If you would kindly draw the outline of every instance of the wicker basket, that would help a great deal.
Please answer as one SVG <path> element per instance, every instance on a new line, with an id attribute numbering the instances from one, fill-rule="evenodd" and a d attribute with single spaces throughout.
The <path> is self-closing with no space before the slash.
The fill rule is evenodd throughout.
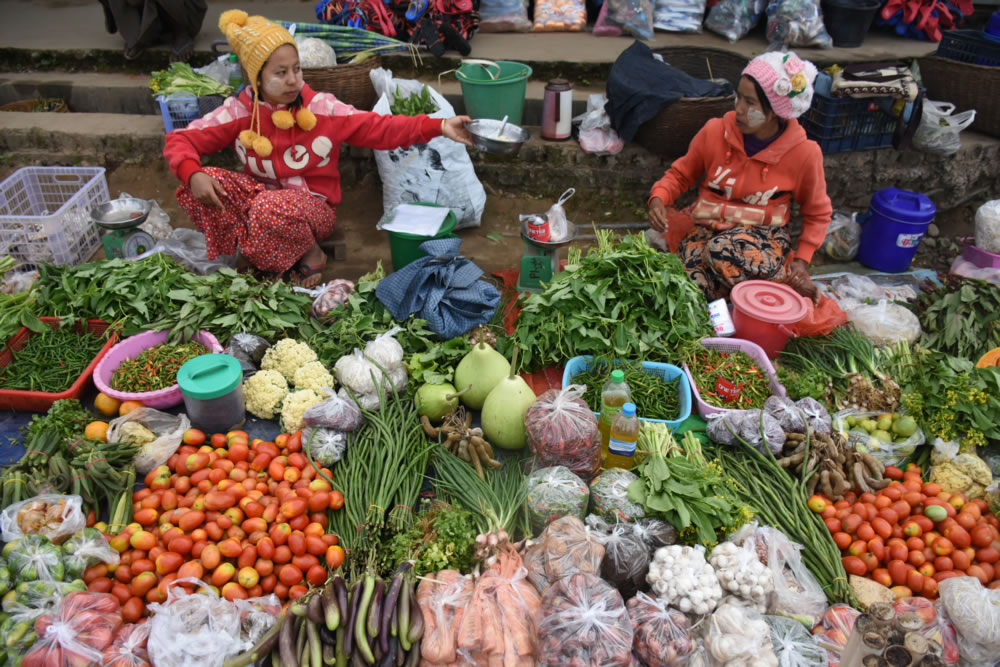
<path id="1" fill-rule="evenodd" d="M 919 68 L 928 99 L 950 102 L 956 106 L 957 111 L 976 109 L 976 118 L 970 129 L 995 137 L 1000 138 L 1000 67 L 993 67 L 960 62 L 936 56 L 930 56 L 919 59 Z"/>
<path id="2" fill-rule="evenodd" d="M 332 93 L 337 99 L 360 110 L 371 111 L 376 101 L 376 93 L 369 74 L 373 70 L 380 67 L 380 57 L 374 56 L 362 62 L 353 64 L 349 63 L 320 68 L 302 68 L 303 80 L 316 91 Z"/>
<path id="3" fill-rule="evenodd" d="M 38 106 L 55 102 L 57 103 L 55 107 L 49 110 L 49 112 L 70 112 L 64 100 L 59 99 L 37 98 L 36 99 L 24 100 L 13 102 L 0 106 L 0 111 L 9 112 L 35 112 Z"/>
<path id="4" fill-rule="evenodd" d="M 727 112 L 733 109 L 733 96 L 708 98 L 683 98 L 675 102 L 640 127 L 635 138 L 636 142 L 651 152 L 668 157 L 676 157 L 686 154 L 690 141 L 709 119 L 723 116 Z M 663 56 L 664 61 L 697 78 L 726 79 L 736 86 L 748 60 L 742 56 L 719 49 L 694 47 L 665 47 L 652 51 Z"/>

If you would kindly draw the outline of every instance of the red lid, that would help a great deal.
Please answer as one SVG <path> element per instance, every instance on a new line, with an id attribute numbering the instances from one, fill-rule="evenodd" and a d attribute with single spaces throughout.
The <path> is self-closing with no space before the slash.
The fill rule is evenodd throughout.
<path id="1" fill-rule="evenodd" d="M 731 299 L 733 306 L 748 316 L 761 321 L 776 324 L 793 324 L 803 319 L 808 311 L 807 301 L 790 287 L 781 283 L 757 280 L 741 282 L 731 290 Z"/>

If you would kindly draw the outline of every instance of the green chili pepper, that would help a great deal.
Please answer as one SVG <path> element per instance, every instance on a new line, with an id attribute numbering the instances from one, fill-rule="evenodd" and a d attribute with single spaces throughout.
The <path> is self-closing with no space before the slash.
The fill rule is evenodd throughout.
<path id="1" fill-rule="evenodd" d="M 10 390 L 21 390 L 58 393 L 68 390 L 94 359 L 106 342 L 106 337 L 88 333 L 80 333 L 76 326 L 62 326 L 54 328 L 45 327 L 45 332 L 33 333 L 18 350 L 11 346 L 11 362 L 0 370 L 0 388 Z"/>
<path id="2" fill-rule="evenodd" d="M 177 380 L 177 373 L 182 365 L 192 358 L 208 353 L 208 349 L 194 340 L 177 345 L 163 344 L 148 348 L 134 358 L 125 361 L 113 372 L 111 386 L 114 390 L 134 393 L 141 393 L 155 391 L 173 386 Z"/>

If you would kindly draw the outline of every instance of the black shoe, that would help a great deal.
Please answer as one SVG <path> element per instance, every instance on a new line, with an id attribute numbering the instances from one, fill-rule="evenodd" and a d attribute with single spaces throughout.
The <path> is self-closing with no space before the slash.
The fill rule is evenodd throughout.
<path id="1" fill-rule="evenodd" d="M 456 28 L 451 24 L 451 17 L 446 16 L 442 22 L 440 28 L 440 32 L 443 37 L 444 44 L 448 48 L 456 51 L 463 56 L 468 56 L 471 52 L 471 46 L 468 40 L 464 38 Z"/>
<path id="2" fill-rule="evenodd" d="M 437 57 L 443 56 L 447 49 L 443 39 L 441 35 L 434 24 L 429 19 L 425 15 L 413 30 L 412 36 L 410 41 L 416 44 L 424 44 L 430 53 Z"/>

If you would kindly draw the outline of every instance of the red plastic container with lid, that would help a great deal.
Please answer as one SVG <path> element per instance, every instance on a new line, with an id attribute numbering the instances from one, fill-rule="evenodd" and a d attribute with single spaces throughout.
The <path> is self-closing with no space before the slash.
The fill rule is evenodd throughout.
<path id="1" fill-rule="evenodd" d="M 776 282 L 753 280 L 740 283 L 734 287 L 730 296 L 733 307 L 733 319 L 736 337 L 752 341 L 762 348 L 770 360 L 774 359 L 783 349 L 789 339 L 796 334 L 790 327 L 804 318 L 808 312 L 808 302 L 790 287 Z"/>

